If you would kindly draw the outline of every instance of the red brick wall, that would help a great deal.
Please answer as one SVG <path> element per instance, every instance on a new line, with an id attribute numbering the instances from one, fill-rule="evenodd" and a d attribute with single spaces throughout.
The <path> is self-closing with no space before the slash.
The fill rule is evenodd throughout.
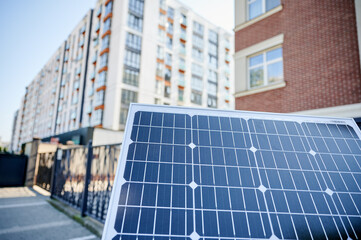
<path id="1" fill-rule="evenodd" d="M 358 48 L 354 0 L 339 0 L 335 1 L 323 0 L 282 0 L 283 10 L 235 33 L 235 52 L 282 33 L 284 34 L 283 52 L 284 76 L 286 87 L 243 97 L 236 98 L 236 109 L 243 110 L 278 112 L 290 112 L 329 107 L 357 103 L 361 102 L 361 85 L 360 62 Z M 234 80 L 237 81 L 237 75 Z"/>

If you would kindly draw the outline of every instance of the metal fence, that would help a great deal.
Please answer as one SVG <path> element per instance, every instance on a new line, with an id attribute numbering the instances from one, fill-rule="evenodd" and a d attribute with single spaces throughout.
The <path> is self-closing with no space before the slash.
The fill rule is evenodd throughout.
<path id="1" fill-rule="evenodd" d="M 116 171 L 117 165 L 117 161 L 120 151 L 121 144 L 106 145 L 93 147 L 91 143 L 87 146 L 80 146 L 62 149 L 57 149 L 57 152 L 52 154 L 48 153 L 39 153 L 39 161 L 38 174 L 36 180 L 37 185 L 51 192 L 51 196 L 64 202 L 80 210 L 83 216 L 88 215 L 104 223 L 105 220 Z"/>

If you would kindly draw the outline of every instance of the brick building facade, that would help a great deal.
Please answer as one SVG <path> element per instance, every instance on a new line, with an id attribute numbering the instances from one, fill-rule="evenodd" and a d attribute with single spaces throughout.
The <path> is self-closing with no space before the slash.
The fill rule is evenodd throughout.
<path id="1" fill-rule="evenodd" d="M 361 117 L 361 77 L 357 19 L 359 12 L 359 3 L 351 0 L 337 1 L 327 1 L 305 0 L 301 1 L 283 0 L 235 0 L 235 87 L 236 109 L 241 110 L 276 112 L 301 112 L 307 114 L 343 116 L 344 117 Z M 281 54 L 276 57 L 272 57 L 277 51 Z"/>

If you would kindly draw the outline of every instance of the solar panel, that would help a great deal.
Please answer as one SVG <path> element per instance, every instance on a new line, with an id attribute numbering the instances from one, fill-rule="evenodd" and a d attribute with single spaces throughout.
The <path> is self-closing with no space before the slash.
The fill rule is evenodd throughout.
<path id="1" fill-rule="evenodd" d="M 183 240 L 230 239 L 361 239 L 361 133 L 352 119 L 299 116 L 295 115 L 185 108 L 177 107 L 132 104 L 129 112 L 122 150 L 107 218 L 102 239 L 136 239 L 140 240 L 161 239 Z"/>

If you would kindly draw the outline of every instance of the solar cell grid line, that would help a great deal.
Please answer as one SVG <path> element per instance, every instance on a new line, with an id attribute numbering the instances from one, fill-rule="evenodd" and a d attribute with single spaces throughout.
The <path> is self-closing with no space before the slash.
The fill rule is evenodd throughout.
<path id="1" fill-rule="evenodd" d="M 340 212 L 337 205 L 336 205 L 335 201 L 332 197 L 331 195 L 331 198 L 333 205 L 334 205 L 337 212 L 337 214 L 341 215 L 340 214 Z M 350 237 L 349 234 L 350 234 L 347 230 L 343 222 L 343 221 L 340 222 L 342 223 L 344 230 L 345 230 L 348 237 Z M 321 176 L 326 185 L 327 189 L 325 190 L 329 189 L 327 185 L 327 183 L 321 171 Z M 347 219 L 349 222 L 356 237 L 356 234 L 348 217 Z M 335 223 L 336 225 L 336 226 L 338 233 L 340 233 L 338 227 L 337 229 L 337 224 Z M 306 124 L 307 131 L 309 131 L 308 127 L 307 126 Z M 336 221 L 333 219 L 334 222 Z M 309 139 L 307 138 L 306 138 L 307 140 Z M 316 164 L 318 164 L 317 161 Z M 334 194 L 330 194 L 332 195 Z"/>
<path id="2" fill-rule="evenodd" d="M 217 111 L 140 105 L 131 107 L 128 119 L 134 125 L 126 128 L 124 146 L 120 158 L 117 175 L 112 195 L 116 200 L 111 201 L 107 222 L 112 221 L 110 225 L 106 224 L 108 239 L 183 239 L 196 240 L 200 239 L 273 238 L 351 238 L 355 239 L 359 237 L 361 200 L 360 188 L 361 178 L 360 159 L 360 132 L 352 131 L 356 129 L 355 123 L 347 119 L 322 118 L 258 113 Z M 154 220 L 145 217 L 149 209 Z M 178 119 L 186 119 L 184 125 L 178 123 Z M 156 202 L 147 200 L 147 196 L 156 198 Z M 153 141 L 154 133 L 158 135 L 159 141 Z M 145 188 L 157 191 L 156 195 L 150 192 Z M 151 231 L 144 231 L 148 225 L 152 227 Z M 205 203 L 209 200 L 213 201 L 214 206 Z M 219 135 L 219 146 L 214 142 Z M 159 115 L 164 121 L 159 124 Z M 164 221 L 162 226 L 157 218 Z M 154 127 L 160 128 L 152 133 Z M 179 205 L 180 198 L 184 203 Z M 258 189 L 262 185 L 265 189 Z"/>

